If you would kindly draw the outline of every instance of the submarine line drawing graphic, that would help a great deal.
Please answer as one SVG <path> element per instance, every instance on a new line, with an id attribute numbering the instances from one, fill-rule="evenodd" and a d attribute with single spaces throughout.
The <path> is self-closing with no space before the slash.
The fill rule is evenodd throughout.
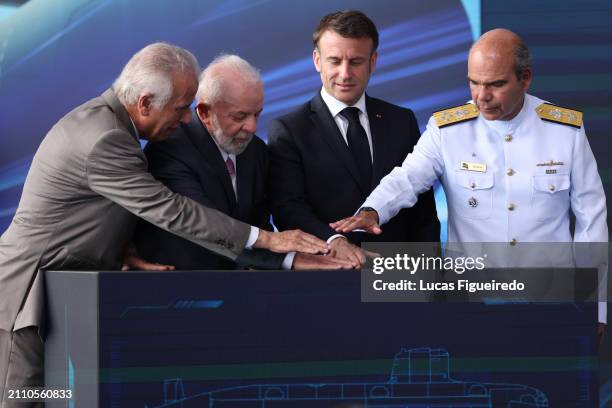
<path id="1" fill-rule="evenodd" d="M 164 403 L 155 407 L 146 405 L 145 408 L 197 407 L 208 408 L 387 408 L 549 408 L 548 398 L 542 391 L 530 386 L 518 384 L 468 382 L 450 379 L 450 357 L 448 351 L 442 348 L 402 348 L 394 357 L 390 377 L 387 382 L 343 383 L 319 383 L 257 384 L 232 387 L 209 391 L 186 397 L 181 379 L 164 380 Z"/>

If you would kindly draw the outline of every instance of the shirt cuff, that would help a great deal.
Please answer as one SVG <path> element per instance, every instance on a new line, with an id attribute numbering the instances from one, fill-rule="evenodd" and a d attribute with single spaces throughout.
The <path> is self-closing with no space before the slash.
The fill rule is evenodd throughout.
<path id="1" fill-rule="evenodd" d="M 259 228 L 252 226 L 251 225 L 250 233 L 245 245 L 245 249 L 252 249 L 259 236 Z"/>
<path id="2" fill-rule="evenodd" d="M 286 254 L 282 263 L 282 269 L 285 270 L 291 270 L 293 265 L 294 257 L 295 259 L 296 252 L 290 252 Z"/>
<path id="3" fill-rule="evenodd" d="M 335 234 L 328 238 L 326 242 L 328 245 L 332 243 L 331 242 L 337 238 L 342 237 L 344 237 L 344 235 L 340 234 Z"/>
<path id="4" fill-rule="evenodd" d="M 598 305 L 598 322 L 600 323 L 607 324 L 607 302 L 599 302 Z"/>

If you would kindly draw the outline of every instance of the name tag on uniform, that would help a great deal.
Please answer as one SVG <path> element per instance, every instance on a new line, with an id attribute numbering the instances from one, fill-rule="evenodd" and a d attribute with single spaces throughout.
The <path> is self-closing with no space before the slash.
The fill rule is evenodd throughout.
<path id="1" fill-rule="evenodd" d="M 553 166 L 560 166 L 564 165 L 564 162 L 551 160 L 547 162 L 541 162 L 536 164 L 536 166 L 552 167 Z"/>
<path id="2" fill-rule="evenodd" d="M 479 172 L 486 172 L 486 164 L 482 163 L 475 163 L 471 162 L 461 161 L 460 164 L 460 169 L 465 170 Z"/>

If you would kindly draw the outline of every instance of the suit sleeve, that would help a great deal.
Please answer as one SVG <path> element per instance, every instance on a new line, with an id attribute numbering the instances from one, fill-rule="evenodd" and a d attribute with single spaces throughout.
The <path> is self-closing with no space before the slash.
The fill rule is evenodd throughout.
<path id="1" fill-rule="evenodd" d="M 434 189 L 432 188 L 420 194 L 417 201 L 412 210 L 414 215 L 410 218 L 410 222 L 406 226 L 406 230 L 410 232 L 411 240 L 415 242 L 438 242 L 440 239 L 440 223 L 438 219 L 434 194 Z M 413 112 L 409 110 L 410 123 L 408 133 L 416 136 L 412 151 L 420 139 L 420 130 L 415 116 Z"/>
<path id="2" fill-rule="evenodd" d="M 444 166 L 440 145 L 440 131 L 431 118 L 426 130 L 415 147 L 413 152 L 408 155 L 400 167 L 396 167 L 386 176 L 382 179 L 380 183 L 368 197 L 362 206 L 375 208 L 379 215 L 380 223 L 383 224 L 393 217 L 403 208 L 413 207 L 417 201 L 419 194 L 429 189 L 442 174 Z"/>
<path id="3" fill-rule="evenodd" d="M 207 197 L 197 176 L 186 163 L 176 156 L 180 155 L 180 149 L 177 154 L 170 154 L 163 144 L 155 143 L 149 144 L 145 150 L 145 153 L 149 163 L 149 171 L 155 178 L 170 188 L 173 192 L 189 198 L 207 207 L 216 209 L 212 201 Z"/>
<path id="4" fill-rule="evenodd" d="M 298 228 L 315 235 L 322 240 L 326 240 L 337 233 L 326 224 L 319 219 L 306 199 L 304 166 L 302 161 L 302 157 L 287 126 L 279 120 L 273 120 L 270 125 L 268 136 L 269 140 L 270 165 L 269 188 L 271 196 L 273 218 L 276 225 L 280 230 L 294 229 Z"/>
<path id="5" fill-rule="evenodd" d="M 246 250 L 241 253 L 236 260 L 236 263 L 240 268 L 247 269 L 280 270 L 287 254 L 274 253 L 274 252 L 261 249 L 252 249 L 250 250 Z"/>
<path id="6" fill-rule="evenodd" d="M 87 179 L 90 189 L 116 203 L 135 215 L 161 228 L 191 241 L 210 250 L 235 260 L 244 247 L 250 231 L 250 227 L 219 212 L 203 206 L 188 198 L 174 193 L 148 173 L 146 161 L 138 143 L 126 131 L 115 130 L 105 133 L 91 150 L 87 159 Z"/>

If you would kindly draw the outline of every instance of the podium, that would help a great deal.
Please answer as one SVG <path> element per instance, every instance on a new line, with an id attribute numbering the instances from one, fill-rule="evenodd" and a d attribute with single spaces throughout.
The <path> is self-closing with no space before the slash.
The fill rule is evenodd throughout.
<path id="1" fill-rule="evenodd" d="M 179 271 L 165 272 L 73 271 L 49 271 L 45 273 L 48 332 L 45 348 L 46 387 L 73 390 L 73 399 L 48 401 L 48 407 L 234 407 L 405 407 L 409 406 L 480 407 L 597 407 L 598 369 L 595 339 L 598 305 L 565 303 L 529 304 L 491 303 L 361 303 L 359 272 L 353 271 Z"/>

